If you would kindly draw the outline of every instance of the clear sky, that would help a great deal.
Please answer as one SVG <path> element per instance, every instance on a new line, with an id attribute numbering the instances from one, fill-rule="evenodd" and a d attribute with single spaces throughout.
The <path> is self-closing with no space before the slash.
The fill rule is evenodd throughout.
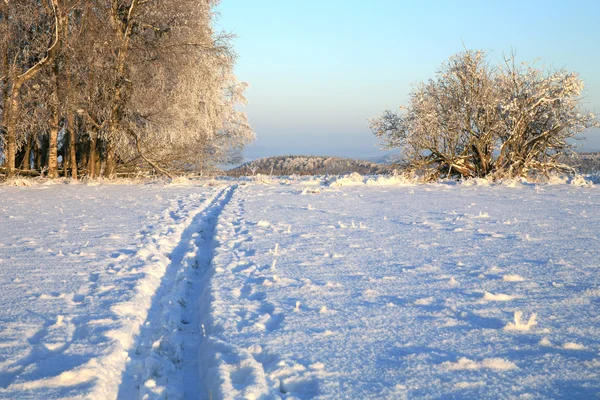
<path id="1" fill-rule="evenodd" d="M 544 64 L 578 72 L 586 85 L 584 104 L 588 110 L 600 116 L 600 0 L 584 1 L 545 0 L 541 1 L 488 1 L 314 0 L 222 0 L 219 9 L 218 28 L 236 34 L 235 48 L 239 55 L 236 71 L 239 79 L 250 83 L 246 111 L 258 136 L 257 142 L 245 151 L 248 158 L 287 154 L 313 154 L 368 157 L 377 155 L 379 146 L 369 129 L 367 119 L 405 103 L 412 84 L 433 77 L 440 64 L 463 48 L 487 50 L 494 61 L 514 49 L 520 62 L 540 58 Z M 588 132 L 585 150 L 600 150 L 600 132 Z"/>

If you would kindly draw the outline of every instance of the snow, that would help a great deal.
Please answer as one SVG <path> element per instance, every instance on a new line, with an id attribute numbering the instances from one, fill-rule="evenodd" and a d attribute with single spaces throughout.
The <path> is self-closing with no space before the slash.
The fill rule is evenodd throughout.
<path id="1" fill-rule="evenodd" d="M 600 293 L 600 191 L 591 184 L 548 184 L 469 182 L 420 185 L 395 177 L 384 178 L 351 176 L 322 179 L 272 178 L 122 185 L 98 184 L 0 186 L 0 364 L 0 398 L 213 398 L 433 398 L 594 397 L 600 395 L 600 322 L 597 310 Z"/>

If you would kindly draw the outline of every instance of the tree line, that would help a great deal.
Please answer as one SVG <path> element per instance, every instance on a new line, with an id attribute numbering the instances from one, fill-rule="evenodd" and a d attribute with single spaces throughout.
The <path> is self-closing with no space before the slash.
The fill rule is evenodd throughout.
<path id="1" fill-rule="evenodd" d="M 216 0 L 12 0 L 0 2 L 0 161 L 8 177 L 32 168 L 46 173 L 48 177 L 58 177 L 60 165 L 66 176 L 115 177 L 118 167 L 147 165 L 161 174 L 171 175 L 173 171 L 200 170 L 236 157 L 254 137 L 245 114 L 236 109 L 236 104 L 244 101 L 245 84 L 237 82 L 233 72 L 235 58 L 230 35 L 214 32 Z"/>
<path id="2" fill-rule="evenodd" d="M 388 166 L 367 161 L 340 157 L 287 155 L 259 159 L 249 162 L 227 171 L 227 175 L 236 177 L 254 175 L 258 174 L 282 176 L 293 175 L 334 175 L 349 174 L 355 172 L 364 175 L 370 175 L 392 173 L 393 169 Z"/>
<path id="3" fill-rule="evenodd" d="M 526 177 L 538 174 L 546 175 L 554 171 L 568 171 L 573 169 L 564 160 L 574 151 L 576 135 L 598 124 L 594 116 L 582 109 L 581 96 L 584 84 L 577 74 L 565 70 L 540 67 L 535 63 L 517 63 L 514 55 L 506 56 L 499 65 L 491 65 L 485 52 L 467 50 L 452 57 L 440 67 L 435 78 L 417 85 L 409 97 L 410 104 L 397 112 L 388 111 L 370 121 L 373 132 L 389 148 L 401 148 L 404 166 L 409 171 L 430 180 L 442 177 Z"/>

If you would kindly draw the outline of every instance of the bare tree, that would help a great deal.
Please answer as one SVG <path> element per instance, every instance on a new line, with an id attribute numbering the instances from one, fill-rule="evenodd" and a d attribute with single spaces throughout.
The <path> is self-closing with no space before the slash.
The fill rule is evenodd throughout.
<path id="1" fill-rule="evenodd" d="M 580 96 L 583 84 L 577 75 L 562 70 L 536 69 L 533 64 L 516 66 L 514 55 L 505 58 L 503 65 L 492 67 L 486 60 L 486 54 L 481 51 L 466 51 L 450 58 L 439 70 L 435 79 L 418 85 L 410 95 L 410 106 L 400 108 L 400 112 L 387 111 L 381 116 L 371 120 L 371 127 L 375 135 L 381 139 L 388 148 L 401 147 L 406 167 L 423 175 L 427 180 L 443 176 L 481 177 L 490 175 L 516 177 L 538 172 L 546 174 L 552 171 L 569 169 L 559 161 L 559 157 L 572 149 L 571 138 L 589 127 L 597 125 L 593 115 L 584 113 L 580 106 Z"/>

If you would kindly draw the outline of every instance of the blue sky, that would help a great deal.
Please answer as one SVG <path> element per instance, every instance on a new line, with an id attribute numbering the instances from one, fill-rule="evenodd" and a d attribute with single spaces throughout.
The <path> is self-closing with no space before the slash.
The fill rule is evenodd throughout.
<path id="1" fill-rule="evenodd" d="M 218 28 L 239 35 L 234 44 L 239 56 L 236 72 L 239 79 L 250 83 L 246 111 L 258 136 L 257 142 L 245 151 L 248 158 L 285 154 L 316 154 L 358 157 L 372 157 L 379 154 L 377 142 L 369 130 L 367 119 L 405 103 L 412 84 L 433 77 L 440 64 L 464 48 L 487 50 L 494 61 L 514 49 L 520 62 L 540 58 L 543 64 L 578 72 L 586 84 L 584 103 L 589 111 L 600 114 L 600 1 L 576 1 L 569 4 L 565 1 L 475 1 L 323 0 L 222 0 L 219 9 Z M 585 149 L 600 150 L 600 132 L 589 132 Z"/>

